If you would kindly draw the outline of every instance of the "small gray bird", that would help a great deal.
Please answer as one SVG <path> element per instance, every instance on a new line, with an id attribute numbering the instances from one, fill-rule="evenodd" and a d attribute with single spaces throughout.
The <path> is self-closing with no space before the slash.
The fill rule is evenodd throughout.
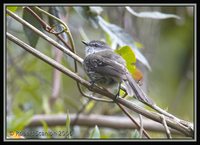
<path id="1" fill-rule="evenodd" d="M 105 88 L 117 86 L 121 87 L 120 86 L 122 82 L 124 82 L 125 88 L 129 96 L 133 96 L 135 94 L 138 100 L 148 104 L 153 104 L 153 101 L 145 95 L 145 94 L 140 88 L 126 68 L 126 63 L 124 59 L 119 55 L 114 52 L 113 51 L 107 44 L 101 41 L 93 40 L 88 43 L 83 41 L 82 41 L 86 46 L 86 56 L 83 63 L 84 70 L 91 80 L 91 82 L 101 86 Z M 118 92 L 119 94 L 119 89 Z"/>

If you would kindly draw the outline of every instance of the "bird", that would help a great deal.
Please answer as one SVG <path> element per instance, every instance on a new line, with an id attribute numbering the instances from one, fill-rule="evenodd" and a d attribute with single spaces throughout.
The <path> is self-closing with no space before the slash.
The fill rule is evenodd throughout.
<path id="1" fill-rule="evenodd" d="M 91 80 L 91 83 L 94 84 L 94 83 L 102 87 L 107 88 L 118 88 L 118 91 L 117 96 L 119 95 L 119 91 L 120 89 L 121 83 L 124 83 L 126 92 L 129 96 L 133 96 L 135 94 L 136 98 L 141 101 L 148 104 L 153 104 L 153 100 L 146 96 L 146 95 L 138 85 L 132 77 L 132 76 L 126 67 L 126 61 L 118 54 L 113 51 L 105 42 L 97 40 L 93 40 L 89 42 L 82 41 L 85 45 L 85 56 L 83 63 L 83 67 L 86 73 Z"/>

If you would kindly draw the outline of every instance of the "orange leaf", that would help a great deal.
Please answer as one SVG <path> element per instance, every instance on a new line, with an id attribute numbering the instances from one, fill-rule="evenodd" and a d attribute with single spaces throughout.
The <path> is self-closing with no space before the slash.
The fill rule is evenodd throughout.
<path id="1" fill-rule="evenodd" d="M 138 85 L 142 85 L 143 74 L 142 73 L 137 67 L 134 72 L 132 74 L 133 77 L 136 82 L 140 84 Z"/>

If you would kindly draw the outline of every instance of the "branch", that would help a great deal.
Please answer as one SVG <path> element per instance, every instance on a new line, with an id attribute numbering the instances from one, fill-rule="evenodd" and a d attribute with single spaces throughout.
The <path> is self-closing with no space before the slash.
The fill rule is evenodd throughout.
<path id="1" fill-rule="evenodd" d="M 79 116 L 77 119 L 76 114 L 69 114 L 70 116 L 70 121 L 72 126 L 76 125 L 92 127 L 96 125 L 100 126 L 101 127 L 105 127 L 117 129 L 137 129 L 138 127 L 134 124 L 133 124 L 131 120 L 126 117 L 116 116 L 96 115 L 95 114 L 87 115 L 79 114 Z M 66 114 L 52 115 L 47 115 L 41 114 L 43 115 L 34 115 L 29 124 L 29 125 L 25 127 L 33 127 L 42 126 L 41 120 L 42 120 L 46 122 L 48 126 L 65 126 L 66 124 L 66 119 L 67 115 Z M 165 133 L 166 130 L 165 129 L 162 124 L 158 123 L 148 119 L 143 119 L 143 126 L 145 130 L 152 131 L 161 132 Z M 171 133 L 181 135 L 180 132 L 177 131 L 173 129 L 169 128 Z M 135 118 L 136 121 L 139 122 L 139 118 Z"/>
<path id="2" fill-rule="evenodd" d="M 141 134 L 140 136 L 142 137 L 142 133 L 144 133 L 145 136 L 149 139 L 150 139 L 150 137 L 148 133 L 147 134 L 146 130 L 143 129 L 143 124 L 139 125 L 135 119 L 122 107 L 119 103 L 116 103 L 121 109 L 130 119 L 137 127 L 138 130 L 140 130 Z M 141 123 L 141 120 L 140 121 Z"/>
<path id="3" fill-rule="evenodd" d="M 121 99 L 123 98 L 118 98 L 118 103 L 119 103 L 132 110 L 133 110 L 138 113 L 148 118 L 158 122 L 162 123 L 162 119 L 161 119 L 159 114 L 151 112 L 140 107 L 135 105 L 133 105 L 133 103 L 127 100 Z M 180 131 L 181 132 L 187 136 L 193 137 L 194 136 L 194 132 L 190 127 L 186 127 L 181 125 L 178 123 L 173 120 L 175 119 L 169 118 L 165 118 L 166 120 L 166 122 L 168 126 Z"/>
<path id="4" fill-rule="evenodd" d="M 50 107 L 51 105 L 52 107 L 55 102 L 59 97 L 60 90 L 61 80 L 62 80 L 61 77 L 61 72 L 59 70 L 55 69 L 53 70 L 52 83 L 52 87 L 51 96 L 49 100 L 50 104 Z M 61 63 L 61 60 L 63 56 L 63 54 L 60 50 L 56 49 L 55 50 L 55 56 L 54 56 L 56 61 L 59 63 Z"/>
<path id="5" fill-rule="evenodd" d="M 165 120 L 164 115 L 161 115 L 161 117 L 163 120 L 163 125 L 166 131 L 166 134 L 168 139 L 172 139 L 170 131 L 167 125 Z"/>
<path id="6" fill-rule="evenodd" d="M 142 115 L 139 114 L 140 124 L 140 136 L 141 138 L 144 130 L 143 123 Z"/>

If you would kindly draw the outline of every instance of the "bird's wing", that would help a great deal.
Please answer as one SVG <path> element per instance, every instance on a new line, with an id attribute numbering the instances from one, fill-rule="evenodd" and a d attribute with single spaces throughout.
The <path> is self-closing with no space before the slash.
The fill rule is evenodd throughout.
<path id="1" fill-rule="evenodd" d="M 94 70 L 95 72 L 109 76 L 116 77 L 124 80 L 125 78 L 126 80 L 126 72 L 127 74 L 125 66 L 119 63 L 115 60 L 110 59 L 106 57 L 101 56 L 103 55 L 98 55 L 97 53 L 93 55 L 95 55 L 96 62 L 98 67 L 95 67 Z"/>
<path id="2" fill-rule="evenodd" d="M 110 50 L 111 51 L 105 50 L 106 51 L 101 51 L 95 54 L 97 55 L 97 54 L 105 58 L 113 60 L 116 62 L 117 62 L 122 65 L 125 66 L 126 66 L 126 61 L 119 55 Z"/>

